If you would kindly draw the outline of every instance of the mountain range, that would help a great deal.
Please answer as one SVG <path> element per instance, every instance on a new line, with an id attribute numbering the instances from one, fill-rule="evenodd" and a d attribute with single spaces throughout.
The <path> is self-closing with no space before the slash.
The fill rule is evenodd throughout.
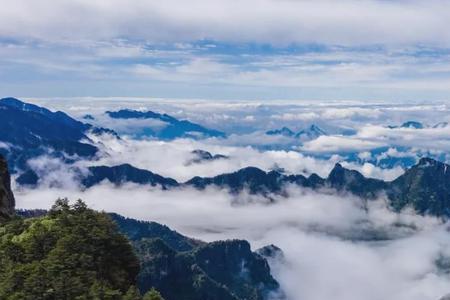
<path id="1" fill-rule="evenodd" d="M 2 98 L 0 102 L 0 141 L 3 146 L 0 151 L 7 159 L 12 172 L 19 170 L 25 170 L 27 167 L 26 162 L 31 158 L 44 154 L 49 154 L 63 158 L 67 161 L 71 159 L 66 156 L 93 158 L 98 153 L 98 148 L 90 143 L 87 133 L 90 132 L 97 134 L 105 133 L 116 134 L 111 130 L 103 128 L 98 128 L 91 125 L 77 121 L 61 111 L 54 112 L 42 107 L 35 105 L 26 103 L 14 98 Z"/>
<path id="2" fill-rule="evenodd" d="M 312 124 L 307 128 L 303 129 L 296 133 L 294 131 L 287 127 L 283 127 L 280 129 L 271 130 L 267 131 L 266 132 L 267 135 L 273 135 L 271 136 L 278 135 L 293 138 L 299 139 L 304 141 L 308 140 L 312 140 L 318 138 L 318 137 L 323 135 L 327 135 L 327 133 L 319 127 L 316 125 Z"/>
<path id="3" fill-rule="evenodd" d="M 381 194 L 386 194 L 393 209 L 398 211 L 410 205 L 419 213 L 450 217 L 450 189 L 448 185 L 450 177 L 447 165 L 431 158 L 423 158 L 416 164 L 408 168 L 404 174 L 390 182 L 367 178 L 358 172 L 346 169 L 338 163 L 326 179 L 314 174 L 308 177 L 301 175 L 289 175 L 276 171 L 266 172 L 254 167 L 248 167 L 235 172 L 211 177 L 195 177 L 182 184 L 173 179 L 164 177 L 147 170 L 138 169 L 128 164 L 113 166 L 93 166 L 88 168 L 88 172 L 80 172 L 79 179 L 82 186 L 88 188 L 106 180 L 118 185 L 128 182 L 161 186 L 165 188 L 175 188 L 181 186 L 191 186 L 201 190 L 210 185 L 228 189 L 234 194 L 246 189 L 251 193 L 266 195 L 273 193 L 286 194 L 286 185 L 290 184 L 322 191 L 330 188 L 342 192 L 348 192 L 365 199 L 372 199 Z M 17 183 L 23 185 L 36 185 L 39 180 L 38 175 L 26 165 L 27 160 L 45 153 L 64 158 L 67 163 L 79 157 L 93 158 L 99 150 L 89 139 L 87 134 L 92 132 L 116 134 L 108 129 L 96 127 L 76 120 L 62 112 L 53 112 L 45 108 L 23 102 L 14 98 L 5 98 L 0 100 L 0 153 L 6 157 L 12 173 L 22 170 L 17 179 Z M 173 132 L 186 134 L 194 130 L 211 136 L 224 136 L 219 132 L 210 130 L 189 121 L 180 121 L 168 115 L 151 112 L 144 112 L 128 110 L 107 113 L 113 118 L 154 118 L 176 127 Z M 192 163 L 228 158 L 225 156 L 212 154 L 202 150 L 197 150 L 193 152 L 195 159 Z M 301 131 L 295 135 L 310 137 L 315 134 L 325 134 L 322 130 L 313 124 L 308 130 Z M 416 122 L 411 121 L 401 125 L 405 127 L 420 128 Z M 283 129 L 279 132 L 290 134 L 291 130 Z"/>
<path id="4" fill-rule="evenodd" d="M 332 190 L 342 193 L 349 193 L 357 196 L 366 201 L 375 199 L 379 196 L 386 195 L 393 210 L 399 211 L 407 207 L 413 207 L 417 213 L 424 215 L 432 215 L 446 218 L 450 217 L 450 165 L 438 161 L 430 158 L 423 158 L 393 181 L 385 181 L 366 177 L 356 170 L 350 170 L 337 163 L 326 178 L 313 174 L 307 177 L 301 174 L 293 175 L 285 174 L 275 170 L 267 172 L 255 167 L 247 167 L 232 173 L 223 174 L 212 177 L 195 177 L 185 182 L 181 183 L 172 178 L 164 177 L 146 170 L 136 168 L 128 164 L 110 167 L 106 166 L 90 167 L 87 175 L 81 178 L 80 182 L 84 187 L 89 188 L 106 180 L 118 186 L 127 183 L 146 184 L 154 186 L 160 186 L 165 189 L 184 187 L 192 187 L 201 190 L 209 186 L 214 186 L 229 190 L 233 195 L 247 189 L 250 194 L 259 194 L 271 199 L 271 194 L 288 196 L 287 186 L 292 185 L 310 189 L 320 192 L 328 193 Z"/>
<path id="5" fill-rule="evenodd" d="M 149 136 L 156 137 L 160 139 L 169 140 L 177 138 L 193 138 L 193 139 L 209 137 L 215 137 L 222 138 L 226 137 L 226 133 L 216 130 L 207 128 L 201 125 L 185 120 L 179 120 L 167 114 L 162 114 L 151 111 L 146 111 L 146 112 L 127 109 L 116 111 L 107 111 L 106 113 L 110 118 L 117 119 L 149 119 L 158 120 L 166 125 L 161 129 L 146 128 L 142 134 Z"/>
<path id="6" fill-rule="evenodd" d="M 444 128 L 448 126 L 448 122 L 441 122 L 434 124 L 436 125 L 429 126 L 417 121 L 410 120 L 403 123 L 399 126 L 391 125 L 387 127 L 392 129 L 399 128 L 406 128 L 415 129 L 434 128 Z"/>
<path id="7" fill-rule="evenodd" d="M 427 214 L 446 218 L 450 217 L 450 166 L 446 164 L 430 158 L 421 158 L 419 162 L 393 181 L 386 181 L 365 177 L 357 171 L 344 168 L 340 163 L 336 164 L 327 178 L 322 178 L 315 174 L 306 177 L 302 175 L 286 175 L 273 171 L 267 172 L 253 167 L 245 168 L 233 173 L 225 174 L 209 178 L 196 177 L 185 183 L 201 189 L 211 185 L 229 189 L 232 193 L 239 192 L 247 188 L 250 193 L 257 193 L 265 195 L 272 193 L 282 194 L 286 192 L 285 188 L 287 183 L 320 191 L 326 191 L 332 189 L 342 193 L 348 192 L 367 200 L 374 199 L 383 194 L 387 195 L 391 206 L 395 211 L 399 211 L 406 207 L 411 207 L 419 214 Z"/>

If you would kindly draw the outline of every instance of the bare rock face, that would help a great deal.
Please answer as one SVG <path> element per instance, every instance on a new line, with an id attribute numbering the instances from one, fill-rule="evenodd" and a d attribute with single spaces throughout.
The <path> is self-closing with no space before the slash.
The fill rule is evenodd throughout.
<path id="1" fill-rule="evenodd" d="M 10 218 L 14 214 L 15 202 L 14 196 L 11 190 L 10 183 L 10 176 L 7 164 L 5 159 L 0 155 L 0 222 Z"/>

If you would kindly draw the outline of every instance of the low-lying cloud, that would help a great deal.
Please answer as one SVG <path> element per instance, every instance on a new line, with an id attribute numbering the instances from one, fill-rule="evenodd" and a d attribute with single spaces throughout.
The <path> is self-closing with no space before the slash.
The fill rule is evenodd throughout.
<path id="1" fill-rule="evenodd" d="M 41 188 L 32 191 L 22 190 L 16 193 L 18 208 L 48 208 L 57 197 L 81 198 L 95 209 L 115 212 L 138 219 L 156 221 L 167 225 L 189 236 L 209 241 L 232 238 L 248 239 L 254 249 L 273 243 L 284 250 L 285 261 L 272 261 L 273 274 L 280 282 L 290 300 L 320 300 L 325 299 L 348 300 L 377 300 L 381 299 L 410 300 L 436 300 L 450 291 L 450 278 L 444 270 L 439 270 L 435 262 L 441 257 L 450 257 L 449 225 L 430 217 L 421 217 L 407 211 L 401 214 L 396 214 L 388 210 L 383 199 L 371 202 L 365 208 L 361 199 L 351 196 L 326 195 L 295 187 L 289 187 L 290 198 L 274 197 L 276 201 L 270 204 L 265 199 L 245 192 L 232 196 L 227 191 L 210 188 L 203 191 L 187 188 L 164 191 L 160 189 L 133 185 L 125 185 L 118 189 L 106 183 L 82 192 L 76 189 L 53 189 Z"/>

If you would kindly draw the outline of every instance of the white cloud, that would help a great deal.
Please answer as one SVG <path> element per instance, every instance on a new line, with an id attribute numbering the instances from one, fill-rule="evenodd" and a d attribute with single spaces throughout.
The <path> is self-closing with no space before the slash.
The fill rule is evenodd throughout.
<path id="1" fill-rule="evenodd" d="M 450 9 L 447 1 L 435 0 L 425 3 L 418 1 L 385 1 L 367 0 L 363 1 L 347 0 L 338 2 L 329 0 L 311 1 L 291 1 L 257 0 L 236 1 L 214 0 L 210 1 L 196 0 L 184 3 L 174 0 L 165 1 L 121 0 L 108 1 L 104 0 L 89 1 L 83 0 L 71 1 L 65 0 L 56 2 L 47 0 L 34 1 L 26 0 L 18 0 L 13 2 L 4 3 L 0 12 L 0 32 L 2 36 L 48 39 L 106 39 L 127 37 L 144 40 L 181 42 L 207 38 L 226 41 L 276 43 L 307 42 L 337 44 L 397 44 L 401 43 L 420 44 L 450 44 L 450 36 L 442 29 L 448 27 L 449 13 Z"/>
<path id="2" fill-rule="evenodd" d="M 100 157 L 94 164 L 99 165 L 115 165 L 123 163 L 129 163 L 139 168 L 146 169 L 166 177 L 171 177 L 180 181 L 185 181 L 195 176 L 209 177 L 237 171 L 239 169 L 250 166 L 258 167 L 267 171 L 275 167 L 284 168 L 288 173 L 297 174 L 308 174 L 315 173 L 326 177 L 336 161 L 320 160 L 305 156 L 295 151 L 262 151 L 249 147 L 226 146 L 208 140 L 204 141 L 196 141 L 185 139 L 180 139 L 170 142 L 151 140 L 145 140 L 139 141 L 128 139 L 120 141 L 106 137 L 99 139 L 97 136 L 97 141 L 108 155 Z M 196 164 L 187 164 L 195 157 L 191 152 L 197 149 L 207 150 L 213 154 L 221 154 L 229 156 L 229 158 Z M 92 165 L 91 160 L 77 163 L 83 166 Z"/>
<path id="3" fill-rule="evenodd" d="M 432 218 L 420 217 L 409 213 L 397 214 L 387 211 L 382 200 L 369 203 L 368 213 L 364 210 L 360 199 L 353 197 L 341 197 L 319 194 L 306 190 L 292 187 L 289 192 L 290 198 L 284 199 L 275 197 L 277 201 L 271 205 L 257 197 L 243 193 L 237 196 L 232 196 L 226 192 L 214 189 L 199 191 L 188 189 L 178 189 L 167 191 L 130 185 L 118 189 L 106 184 L 81 192 L 71 189 L 40 189 L 33 191 L 24 190 L 16 193 L 18 208 L 48 208 L 56 197 L 67 196 L 73 199 L 82 198 L 93 208 L 117 212 L 129 217 L 160 222 L 190 236 L 208 241 L 231 238 L 244 238 L 250 241 L 254 249 L 269 244 L 275 244 L 283 249 L 286 259 L 283 265 L 272 262 L 273 273 L 291 300 L 319 300 L 332 298 L 338 300 L 374 300 L 385 299 L 408 300 L 435 300 L 448 292 L 450 279 L 435 268 L 434 261 L 441 255 L 450 255 L 450 245 L 447 226 Z M 364 241 L 371 236 L 384 237 L 383 241 Z"/>
<path id="4" fill-rule="evenodd" d="M 321 117 L 328 119 L 337 119 L 350 118 L 356 116 L 358 116 L 364 118 L 376 118 L 380 116 L 381 115 L 381 111 L 379 109 L 373 108 L 351 107 L 349 108 L 333 108 L 325 109 L 322 113 Z"/>
<path id="5" fill-rule="evenodd" d="M 385 144 L 375 141 L 359 139 L 354 137 L 340 136 L 321 136 L 316 139 L 305 143 L 300 148 L 301 150 L 311 152 L 329 152 L 333 153 L 346 152 L 356 152 L 368 150 L 379 147 L 385 145 Z"/>
<path id="6" fill-rule="evenodd" d="M 314 120 L 320 118 L 320 117 L 317 113 L 313 112 L 307 112 L 303 113 L 285 113 L 281 115 L 275 115 L 271 116 L 271 118 L 279 120 L 290 121 L 300 120 L 303 121 L 309 121 Z"/>
<path id="7" fill-rule="evenodd" d="M 0 142 L 0 149 L 4 149 L 9 150 L 11 146 L 9 144 L 2 142 Z"/>

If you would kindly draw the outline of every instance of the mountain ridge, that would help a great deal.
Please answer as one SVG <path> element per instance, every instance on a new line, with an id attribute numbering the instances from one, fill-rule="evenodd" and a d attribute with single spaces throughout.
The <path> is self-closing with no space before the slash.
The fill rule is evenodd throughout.
<path id="1" fill-rule="evenodd" d="M 211 186 L 228 189 L 232 194 L 236 194 L 244 190 L 248 190 L 250 194 L 260 194 L 270 198 L 270 194 L 286 195 L 286 186 L 290 184 L 319 191 L 332 189 L 340 193 L 349 193 L 357 196 L 365 200 L 372 200 L 385 192 L 390 202 L 391 206 L 395 211 L 399 211 L 408 206 L 412 206 L 418 213 L 434 215 L 440 217 L 450 217 L 450 165 L 438 161 L 431 158 L 421 158 L 417 164 L 406 170 L 404 174 L 391 181 L 384 181 L 379 179 L 367 178 L 358 171 L 345 168 L 338 162 L 325 179 L 314 173 L 307 177 L 300 174 L 293 174 L 289 175 L 274 171 L 267 172 L 256 167 L 248 167 L 240 169 L 235 172 L 222 174 L 212 177 L 204 177 L 196 176 L 184 182 L 179 182 L 174 179 L 161 176 L 146 170 L 136 168 L 128 164 L 111 167 L 102 166 L 90 168 L 91 172 L 82 183 L 88 188 L 107 179 L 114 184 L 119 185 L 129 182 L 140 184 L 150 184 L 154 186 L 160 186 L 164 189 L 183 187 L 192 187 L 201 190 Z"/>
<path id="2" fill-rule="evenodd" d="M 105 128 L 99 128 L 76 120 L 65 113 L 60 111 L 53 112 L 43 107 L 23 102 L 15 98 L 11 97 L 0 99 L 0 133 L 0 141 L 9 147 L 0 148 L 0 153 L 7 158 L 11 172 L 15 172 L 19 170 L 27 171 L 27 161 L 31 158 L 46 154 L 62 158 L 67 160 L 65 156 L 76 156 L 88 158 L 92 158 L 98 153 L 99 149 L 91 143 L 87 133 L 99 134 L 106 133 L 118 135 L 113 131 Z"/>
<path id="3" fill-rule="evenodd" d="M 167 126 L 159 131 L 150 130 L 147 134 L 163 139 L 171 140 L 171 139 L 183 137 L 194 138 L 198 138 L 198 134 L 204 137 L 215 137 L 222 138 L 226 137 L 226 133 L 216 130 L 207 128 L 199 124 L 194 123 L 187 120 L 179 120 L 172 116 L 151 111 L 140 111 L 128 109 L 124 109 L 117 111 L 107 111 L 106 113 L 110 118 L 117 119 L 153 119 L 161 121 L 167 124 Z"/>

